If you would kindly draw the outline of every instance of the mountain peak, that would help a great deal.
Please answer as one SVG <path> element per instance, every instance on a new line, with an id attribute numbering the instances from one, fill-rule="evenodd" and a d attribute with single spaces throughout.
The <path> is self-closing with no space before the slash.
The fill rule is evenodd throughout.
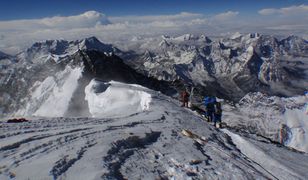
<path id="1" fill-rule="evenodd" d="M 93 36 L 89 37 L 84 39 L 84 40 L 90 43 L 101 43 L 101 41 L 99 41 L 97 37 Z"/>
<path id="2" fill-rule="evenodd" d="M 97 37 L 93 36 L 91 36 L 91 37 L 83 39 L 84 40 L 80 41 L 79 46 L 80 49 L 95 50 L 101 51 L 104 52 L 109 53 L 113 52 L 116 48 L 115 49 L 112 45 L 108 44 L 105 44 L 100 41 Z"/>

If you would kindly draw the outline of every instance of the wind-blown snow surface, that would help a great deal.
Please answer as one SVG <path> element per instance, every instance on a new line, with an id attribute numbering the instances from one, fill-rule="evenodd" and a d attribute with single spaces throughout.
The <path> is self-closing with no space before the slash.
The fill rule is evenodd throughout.
<path id="1" fill-rule="evenodd" d="M 151 102 L 151 95 L 144 91 L 148 91 L 144 87 L 137 85 L 128 85 L 121 83 L 113 81 L 106 83 L 102 83 L 98 81 L 92 80 L 89 85 L 85 89 L 86 97 L 85 97 L 88 102 L 89 110 L 93 117 L 118 117 L 125 116 L 143 111 L 148 110 Z"/>
<path id="2" fill-rule="evenodd" d="M 100 118 L 32 118 L 30 122 L 11 124 L 0 122 L 0 179 L 8 179 L 12 178 L 21 179 L 121 179 L 153 179 L 157 178 L 170 179 L 274 179 L 278 170 L 275 166 L 267 170 L 240 152 L 227 135 L 208 124 L 197 114 L 187 109 L 180 107 L 178 102 L 157 92 L 135 85 L 127 85 L 115 82 L 105 83 L 93 80 L 87 87 L 87 99 L 96 98 L 101 101 L 105 97 L 107 102 L 112 102 L 111 107 L 120 106 L 116 109 L 109 109 L 119 113 L 122 117 L 113 117 L 111 112 L 105 111 L 110 118 L 104 117 L 96 112 L 99 105 L 95 105 L 93 100 L 89 100 L 91 110 L 96 116 L 100 115 Z M 308 168 L 308 159 L 307 155 L 295 152 L 288 152 L 290 160 L 284 163 L 285 167 L 297 167 L 296 159 L 302 159 L 301 168 Z M 131 98 L 135 100 L 133 106 L 135 108 L 140 106 L 140 111 L 130 113 L 131 105 L 120 100 L 124 96 L 124 100 Z M 306 171 L 302 172 L 298 170 L 290 177 L 299 178 L 308 176 Z M 181 133 L 183 129 L 187 129 L 195 133 L 194 137 L 187 137 Z M 281 149 L 259 142 L 264 148 Z M 141 108 L 145 104 L 147 104 L 146 108 Z M 115 94 L 110 93 L 115 90 Z M 141 103 L 144 99 L 145 103 Z"/>

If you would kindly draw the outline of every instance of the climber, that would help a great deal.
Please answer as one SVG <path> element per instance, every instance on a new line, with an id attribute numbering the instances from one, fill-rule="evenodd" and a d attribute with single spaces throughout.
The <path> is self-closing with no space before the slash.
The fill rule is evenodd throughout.
<path id="1" fill-rule="evenodd" d="M 221 119 L 222 115 L 222 111 L 221 102 L 215 102 L 214 107 L 215 111 L 214 112 L 214 124 L 215 128 L 217 124 L 218 128 L 220 128 Z"/>
<path id="2" fill-rule="evenodd" d="M 190 96 L 188 92 L 187 93 L 186 89 L 182 91 L 181 94 L 181 100 L 183 104 L 182 103 L 182 107 L 188 107 L 189 96 Z"/>
<path id="3" fill-rule="evenodd" d="M 204 100 L 204 104 L 206 108 L 206 115 L 207 119 L 209 122 L 213 122 L 214 118 L 214 113 L 215 109 L 214 105 L 216 102 L 216 98 L 214 97 L 205 97 Z"/>

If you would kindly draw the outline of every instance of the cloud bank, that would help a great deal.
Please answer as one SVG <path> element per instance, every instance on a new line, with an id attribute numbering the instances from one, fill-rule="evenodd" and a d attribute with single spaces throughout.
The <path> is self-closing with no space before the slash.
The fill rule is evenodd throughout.
<path id="1" fill-rule="evenodd" d="M 277 9 L 273 8 L 261 9 L 261 10 L 257 12 L 262 15 L 277 15 L 290 16 L 294 16 L 303 15 L 307 17 L 308 15 L 308 5 L 300 5 L 298 6 L 293 6 Z"/>
<path id="2" fill-rule="evenodd" d="M 276 9 L 263 9 L 254 13 L 257 15 L 253 19 L 242 16 L 240 12 L 236 11 L 229 11 L 211 15 L 207 15 L 194 13 L 184 12 L 178 14 L 168 15 L 140 16 L 131 16 L 109 17 L 99 12 L 93 11 L 89 11 L 79 15 L 71 16 L 58 16 L 39 19 L 6 21 L 0 21 L 0 50 L 10 54 L 14 54 L 33 44 L 34 42 L 49 39 L 63 39 L 72 40 L 79 39 L 91 36 L 95 36 L 104 41 L 110 43 L 115 43 L 121 41 L 130 41 L 132 37 L 139 36 L 149 37 L 158 36 L 163 34 L 170 35 L 177 35 L 185 33 L 193 33 L 211 35 L 219 35 L 229 33 L 240 32 L 244 33 L 251 32 L 257 32 L 271 34 L 284 34 L 282 35 L 295 34 L 301 35 L 307 37 L 308 32 L 307 18 L 308 6 L 304 5 L 300 5 Z"/>

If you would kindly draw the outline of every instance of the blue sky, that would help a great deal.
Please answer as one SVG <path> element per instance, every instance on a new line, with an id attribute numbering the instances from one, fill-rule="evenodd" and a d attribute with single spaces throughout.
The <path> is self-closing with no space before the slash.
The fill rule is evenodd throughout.
<path id="1" fill-rule="evenodd" d="M 254 16 L 259 9 L 268 8 L 280 8 L 295 5 L 308 4 L 308 0 L 1 0 L 0 13 L 0 20 L 29 19 L 57 16 L 68 16 L 82 13 L 86 11 L 93 10 L 106 14 L 108 16 L 142 15 L 174 14 L 182 12 L 200 13 L 209 15 L 227 11 L 238 11 L 242 14 Z"/>

